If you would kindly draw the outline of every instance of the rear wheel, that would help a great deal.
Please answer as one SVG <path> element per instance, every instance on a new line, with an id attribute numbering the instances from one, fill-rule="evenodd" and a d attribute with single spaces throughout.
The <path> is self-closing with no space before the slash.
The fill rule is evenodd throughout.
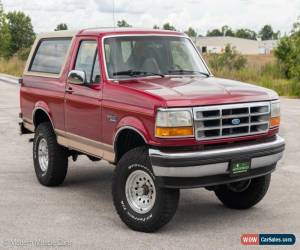
<path id="1" fill-rule="evenodd" d="M 56 186 L 61 184 L 64 180 L 67 172 L 68 166 L 68 159 L 67 150 L 63 147 L 57 144 L 56 137 L 54 132 L 50 123 L 45 122 L 40 124 L 37 128 L 35 134 L 33 145 L 33 157 L 35 172 L 38 180 L 42 185 L 49 186 Z"/>
<path id="2" fill-rule="evenodd" d="M 113 179 L 112 190 L 114 205 L 122 221 L 133 230 L 145 232 L 152 232 L 157 230 L 169 222 L 176 212 L 179 198 L 179 190 L 175 189 L 165 189 L 158 186 L 153 172 L 146 148 L 144 147 L 139 147 L 127 152 L 120 160 L 115 170 Z"/>
<path id="3" fill-rule="evenodd" d="M 247 209 L 255 205 L 262 200 L 266 193 L 269 187 L 271 178 L 271 174 L 269 174 L 264 176 L 243 181 L 236 182 L 224 185 L 222 185 L 215 189 L 215 193 L 219 200 L 226 206 L 230 208 L 237 209 Z"/>

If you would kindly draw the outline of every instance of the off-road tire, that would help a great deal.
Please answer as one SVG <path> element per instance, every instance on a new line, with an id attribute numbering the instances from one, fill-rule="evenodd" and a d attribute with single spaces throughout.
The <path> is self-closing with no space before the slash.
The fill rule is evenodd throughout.
<path id="1" fill-rule="evenodd" d="M 227 185 L 222 185 L 218 187 L 215 191 L 215 193 L 219 200 L 227 207 L 234 209 L 247 209 L 255 205 L 262 200 L 266 193 L 269 187 L 271 178 L 271 174 L 270 174 L 256 178 L 251 179 L 249 186 L 244 191 L 240 192 L 235 192 L 229 189 Z"/>
<path id="2" fill-rule="evenodd" d="M 62 184 L 66 176 L 68 167 L 68 160 L 67 149 L 61 146 L 57 143 L 56 136 L 54 132 L 50 123 L 46 122 L 39 124 L 35 132 L 33 144 L 33 159 L 36 176 L 38 180 L 42 185 L 47 186 L 56 186 Z M 40 165 L 38 157 L 38 150 L 39 144 L 42 139 L 46 140 L 48 148 L 48 167 L 46 171 L 43 171 Z"/>
<path id="3" fill-rule="evenodd" d="M 156 179 L 153 173 L 152 168 L 148 154 L 148 151 L 146 147 L 139 147 L 129 151 L 121 158 L 116 167 L 114 172 L 112 184 L 112 193 L 114 205 L 122 221 L 130 228 L 137 231 L 146 232 L 153 232 L 162 227 L 170 221 L 174 215 L 176 211 L 179 199 L 179 189 L 167 189 L 159 187 Z M 125 188 L 127 179 L 131 173 L 140 170 L 145 172 L 152 178 L 156 192 L 156 196 L 154 204 L 150 211 L 144 214 L 138 213 L 131 208 L 126 197 L 126 192 Z"/>

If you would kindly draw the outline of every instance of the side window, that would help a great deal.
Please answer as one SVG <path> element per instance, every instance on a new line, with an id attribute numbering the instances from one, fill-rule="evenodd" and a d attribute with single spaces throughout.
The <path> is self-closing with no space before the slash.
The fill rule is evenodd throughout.
<path id="1" fill-rule="evenodd" d="M 55 39 L 51 38 L 52 39 L 42 39 L 36 51 L 33 59 L 30 66 L 29 71 L 36 72 L 46 73 L 59 74 L 61 71 L 68 50 L 71 42 L 71 38 L 59 38 Z"/>
<path id="2" fill-rule="evenodd" d="M 82 41 L 78 50 L 74 69 L 84 71 L 86 74 L 87 83 L 98 83 L 100 80 L 100 72 L 97 47 L 97 43 L 96 41 L 92 41 L 88 40 L 90 41 Z"/>

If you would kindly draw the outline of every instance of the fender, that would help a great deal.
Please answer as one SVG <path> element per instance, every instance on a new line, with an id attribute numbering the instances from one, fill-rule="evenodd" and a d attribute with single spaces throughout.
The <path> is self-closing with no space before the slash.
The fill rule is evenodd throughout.
<path id="1" fill-rule="evenodd" d="M 126 116 L 120 120 L 115 130 L 113 140 L 113 145 L 115 149 L 115 143 L 121 131 L 122 131 L 125 129 L 129 129 L 133 130 L 139 134 L 142 137 L 146 144 L 148 144 L 150 136 L 148 131 L 142 121 L 135 117 L 131 116 Z"/>

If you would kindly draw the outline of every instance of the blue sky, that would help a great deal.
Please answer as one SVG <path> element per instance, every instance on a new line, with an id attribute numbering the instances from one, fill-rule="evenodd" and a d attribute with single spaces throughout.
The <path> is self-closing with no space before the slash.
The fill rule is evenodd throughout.
<path id="1" fill-rule="evenodd" d="M 275 30 L 280 30 L 283 34 L 290 31 L 293 23 L 300 14 L 300 0 L 228 0 L 224 1 L 218 0 L 153 0 L 149 1 L 139 0 L 115 0 L 115 16 L 116 20 L 125 19 L 131 24 L 137 27 L 145 27 L 150 28 L 155 24 L 160 25 L 166 22 L 170 22 L 178 29 L 184 31 L 187 27 L 192 26 L 200 33 L 205 34 L 207 30 L 222 26 L 226 24 L 235 29 L 245 27 L 258 31 L 263 24 L 271 24 Z M 46 1 L 38 0 L 2 0 L 6 11 L 20 10 L 31 16 L 34 27 L 36 32 L 44 32 L 53 30 L 57 24 L 63 22 L 68 24 L 71 29 L 78 29 L 88 27 L 113 26 L 113 17 L 112 13 L 113 5 L 113 0 L 50 0 Z"/>

